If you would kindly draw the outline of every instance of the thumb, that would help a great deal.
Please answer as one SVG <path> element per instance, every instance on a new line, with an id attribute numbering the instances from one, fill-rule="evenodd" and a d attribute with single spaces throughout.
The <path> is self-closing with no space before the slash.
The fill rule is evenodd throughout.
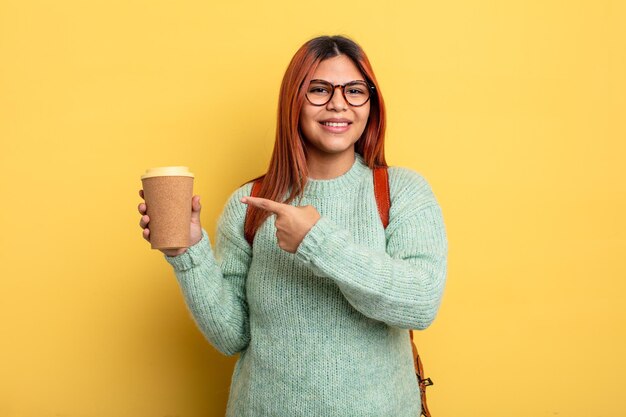
<path id="1" fill-rule="evenodd" d="M 200 220 L 200 212 L 201 210 L 200 197 L 201 196 L 197 195 L 192 197 L 192 211 L 191 216 L 193 222 L 195 220 L 198 221 Z"/>

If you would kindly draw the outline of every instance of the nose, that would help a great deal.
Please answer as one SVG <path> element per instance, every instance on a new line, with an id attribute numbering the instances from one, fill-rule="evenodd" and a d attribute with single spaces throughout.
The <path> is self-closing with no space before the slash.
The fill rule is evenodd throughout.
<path id="1" fill-rule="evenodd" d="M 333 87 L 333 90 L 331 98 L 327 104 L 327 110 L 344 111 L 348 109 L 348 104 L 345 99 L 343 93 L 343 86 L 338 85 Z"/>

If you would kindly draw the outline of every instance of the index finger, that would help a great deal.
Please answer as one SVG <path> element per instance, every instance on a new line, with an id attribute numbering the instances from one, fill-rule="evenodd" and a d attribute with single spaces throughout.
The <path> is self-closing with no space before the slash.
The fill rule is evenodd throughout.
<path id="1" fill-rule="evenodd" d="M 276 202 L 272 200 L 267 199 L 258 197 L 248 197 L 242 197 L 241 202 L 261 209 L 269 211 L 275 214 L 279 214 L 283 213 L 288 205 L 281 203 Z"/>

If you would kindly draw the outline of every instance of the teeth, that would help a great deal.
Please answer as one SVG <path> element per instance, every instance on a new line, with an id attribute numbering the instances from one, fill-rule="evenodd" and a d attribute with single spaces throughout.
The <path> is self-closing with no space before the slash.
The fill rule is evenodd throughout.
<path id="1" fill-rule="evenodd" d="M 324 125 L 332 127 L 345 127 L 349 124 L 346 122 L 337 123 L 333 122 L 323 122 Z"/>

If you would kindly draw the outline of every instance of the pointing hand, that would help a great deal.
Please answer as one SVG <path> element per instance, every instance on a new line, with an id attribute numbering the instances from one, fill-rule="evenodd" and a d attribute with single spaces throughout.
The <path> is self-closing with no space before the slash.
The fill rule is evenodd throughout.
<path id="1" fill-rule="evenodd" d="M 293 206 L 286 204 L 276 202 L 268 199 L 255 197 L 242 197 L 241 202 L 270 212 L 276 216 L 275 222 L 276 232 L 279 247 L 284 250 L 290 253 L 295 253 L 298 247 L 306 235 L 321 217 L 317 210 L 312 205 L 302 206 Z"/>

